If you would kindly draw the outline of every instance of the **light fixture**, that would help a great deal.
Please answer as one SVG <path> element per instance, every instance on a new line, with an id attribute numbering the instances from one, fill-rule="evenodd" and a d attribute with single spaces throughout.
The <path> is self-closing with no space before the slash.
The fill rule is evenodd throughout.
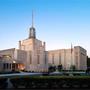
<path id="1" fill-rule="evenodd" d="M 13 61 L 13 63 L 16 63 L 16 61 Z"/>

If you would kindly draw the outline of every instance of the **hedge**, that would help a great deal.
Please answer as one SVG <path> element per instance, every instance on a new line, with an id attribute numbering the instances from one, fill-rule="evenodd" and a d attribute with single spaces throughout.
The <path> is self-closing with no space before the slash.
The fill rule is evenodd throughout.
<path id="1" fill-rule="evenodd" d="M 7 82 L 7 78 L 3 77 L 0 77 L 0 88 L 7 88 L 8 83 Z"/>
<path id="2" fill-rule="evenodd" d="M 90 76 L 73 76 L 75 77 L 71 76 L 73 77 L 69 76 L 39 76 L 41 77 L 37 76 L 27 76 L 25 77 L 14 77 L 10 78 L 11 83 L 13 84 L 14 88 L 18 88 L 22 87 L 27 88 L 41 88 L 39 89 L 43 88 L 47 88 L 51 89 L 56 88 L 90 88 Z"/>

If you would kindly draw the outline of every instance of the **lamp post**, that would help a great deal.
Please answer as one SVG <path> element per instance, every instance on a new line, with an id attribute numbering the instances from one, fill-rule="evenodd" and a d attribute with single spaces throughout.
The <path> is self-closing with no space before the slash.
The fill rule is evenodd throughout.
<path id="1" fill-rule="evenodd" d="M 12 70 L 14 70 L 15 72 L 16 68 L 16 61 L 13 60 L 12 66 Z"/>

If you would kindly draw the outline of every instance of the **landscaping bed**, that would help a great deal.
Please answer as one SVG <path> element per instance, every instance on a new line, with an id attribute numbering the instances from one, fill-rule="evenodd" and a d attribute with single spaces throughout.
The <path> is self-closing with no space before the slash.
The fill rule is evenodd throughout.
<path id="1" fill-rule="evenodd" d="M 22 88 L 20 87 L 27 88 L 47 88 L 51 89 L 56 88 L 90 88 L 90 76 L 25 76 L 21 77 L 14 77 L 10 78 L 11 83 L 13 84 L 14 88 Z"/>
<path id="2" fill-rule="evenodd" d="M 0 77 L 0 88 L 6 88 L 8 84 L 7 82 L 7 78 L 3 77 Z"/>

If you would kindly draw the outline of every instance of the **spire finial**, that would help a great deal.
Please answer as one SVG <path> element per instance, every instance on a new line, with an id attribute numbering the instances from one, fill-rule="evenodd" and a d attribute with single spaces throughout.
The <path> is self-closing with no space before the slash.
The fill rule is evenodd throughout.
<path id="1" fill-rule="evenodd" d="M 34 17 L 33 10 L 32 11 L 32 26 L 33 28 L 34 20 L 33 21 Z"/>
<path id="2" fill-rule="evenodd" d="M 32 12 L 32 23 L 29 34 L 29 38 L 36 38 L 36 34 L 34 26 L 34 18 L 33 9 Z"/>

